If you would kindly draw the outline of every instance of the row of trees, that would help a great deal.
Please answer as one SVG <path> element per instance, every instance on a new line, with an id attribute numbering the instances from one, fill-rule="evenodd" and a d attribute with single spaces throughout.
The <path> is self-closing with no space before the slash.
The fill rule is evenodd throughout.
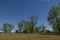
<path id="1" fill-rule="evenodd" d="M 43 33 L 45 31 L 46 27 L 45 28 L 44 24 L 37 26 L 37 22 L 38 18 L 37 16 L 30 16 L 29 18 L 30 20 L 29 21 L 25 20 L 23 20 L 19 22 L 18 22 L 17 26 L 18 24 L 18 30 L 16 30 L 16 33 L 37 33 L 42 32 Z M 14 29 L 14 25 L 12 24 L 4 23 L 3 26 L 3 28 L 2 28 L 5 33 L 12 33 L 10 32 Z"/>
<path id="2" fill-rule="evenodd" d="M 46 33 L 44 32 L 50 33 L 50 31 L 48 30 L 46 30 L 46 26 L 44 24 L 37 26 L 38 17 L 36 16 L 30 16 L 28 22 L 27 20 L 23 20 L 19 22 L 18 22 L 17 26 L 18 24 L 18 30 L 16 30 L 16 34 L 17 32 L 22 33 L 22 32 L 25 33 L 40 33 L 38 32 L 42 33 Z M 49 23 L 51 26 L 53 30 L 51 31 L 56 34 L 56 33 L 60 33 L 60 5 L 57 6 L 53 6 L 49 12 L 48 13 L 48 18 L 47 18 Z M 11 31 L 14 27 L 14 25 L 6 23 L 4 24 L 3 25 L 3 31 L 7 33 L 8 31 L 10 34 Z"/>

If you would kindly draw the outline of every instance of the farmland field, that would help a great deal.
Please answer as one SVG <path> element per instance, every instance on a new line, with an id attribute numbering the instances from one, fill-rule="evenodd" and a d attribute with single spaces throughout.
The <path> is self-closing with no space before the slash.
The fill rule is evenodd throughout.
<path id="1" fill-rule="evenodd" d="M 60 40 L 60 36 L 58 35 L 46 35 L 34 34 L 3 34 L 3 37 L 2 34 L 0 34 L 0 40 Z"/>

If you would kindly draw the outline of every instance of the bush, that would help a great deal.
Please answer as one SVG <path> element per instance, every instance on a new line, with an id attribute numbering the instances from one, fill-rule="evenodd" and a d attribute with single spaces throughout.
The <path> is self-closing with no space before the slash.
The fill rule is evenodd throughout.
<path id="1" fill-rule="evenodd" d="M 18 29 L 17 31 L 16 29 L 15 33 L 19 33 Z"/>

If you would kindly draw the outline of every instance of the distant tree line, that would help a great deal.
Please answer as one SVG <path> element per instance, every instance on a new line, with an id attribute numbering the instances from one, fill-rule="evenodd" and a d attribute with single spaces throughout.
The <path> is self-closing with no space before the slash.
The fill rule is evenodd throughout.
<path id="1" fill-rule="evenodd" d="M 17 23 L 18 27 L 18 30 L 15 30 L 15 33 L 35 33 L 48 34 L 60 34 L 60 3 L 58 6 L 54 6 L 49 10 L 47 19 L 53 30 L 52 31 L 48 30 L 46 30 L 46 26 L 44 24 L 37 26 L 37 22 L 39 17 L 37 16 L 31 16 L 30 15 L 29 20 L 25 20 L 25 19 Z M 2 29 L 3 32 L 7 33 L 11 33 L 11 31 L 15 28 L 13 24 L 5 23 L 4 22 Z"/>

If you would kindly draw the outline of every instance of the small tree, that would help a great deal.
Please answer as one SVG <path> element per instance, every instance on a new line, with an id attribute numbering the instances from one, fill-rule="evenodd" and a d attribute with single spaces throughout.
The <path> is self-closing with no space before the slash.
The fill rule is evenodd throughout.
<path id="1" fill-rule="evenodd" d="M 40 27 L 40 33 L 45 33 L 46 27 L 43 23 L 42 25 L 40 25 L 39 29 Z"/>
<path id="2" fill-rule="evenodd" d="M 34 30 L 35 33 L 39 33 L 39 27 L 35 27 Z"/>
<path id="3" fill-rule="evenodd" d="M 19 31 L 17 30 L 15 30 L 15 33 L 19 33 Z"/>
<path id="4" fill-rule="evenodd" d="M 20 33 L 23 27 L 23 22 L 22 21 L 18 23 L 18 27 Z"/>
<path id="5" fill-rule="evenodd" d="M 3 29 L 5 33 L 11 33 L 11 32 L 14 27 L 14 25 L 12 24 L 4 23 L 3 25 Z"/>

